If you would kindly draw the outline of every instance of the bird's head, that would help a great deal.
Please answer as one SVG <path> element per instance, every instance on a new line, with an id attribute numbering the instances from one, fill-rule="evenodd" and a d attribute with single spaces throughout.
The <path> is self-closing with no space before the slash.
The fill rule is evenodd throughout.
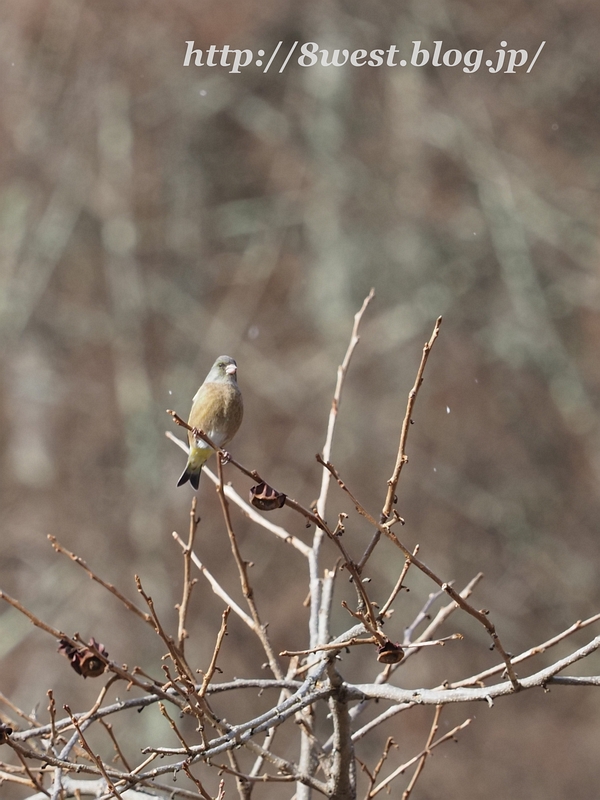
<path id="1" fill-rule="evenodd" d="M 237 377 L 237 364 L 235 360 L 228 356 L 224 355 L 217 358 L 207 378 L 207 382 L 219 382 L 232 380 L 236 381 Z"/>

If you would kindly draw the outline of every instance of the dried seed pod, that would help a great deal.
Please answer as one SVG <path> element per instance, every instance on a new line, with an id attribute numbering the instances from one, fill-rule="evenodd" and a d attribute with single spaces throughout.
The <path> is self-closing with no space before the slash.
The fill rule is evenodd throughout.
<path id="1" fill-rule="evenodd" d="M 13 732 L 13 729 L 9 726 L 4 724 L 0 724 L 0 744 L 5 744 L 10 736 Z"/>
<path id="2" fill-rule="evenodd" d="M 255 507 L 264 511 L 270 511 L 282 507 L 285 503 L 286 499 L 286 495 L 274 489 L 263 481 L 250 489 L 250 503 Z"/>
<path id="3" fill-rule="evenodd" d="M 378 647 L 378 652 L 377 659 L 380 663 L 389 664 L 395 664 L 400 662 L 404 655 L 404 651 L 400 645 L 387 640 L 386 642 Z"/>
<path id="4" fill-rule="evenodd" d="M 98 677 L 104 673 L 106 669 L 106 665 L 91 648 L 94 648 L 105 657 L 108 657 L 108 653 L 103 644 L 99 643 L 92 637 L 89 642 L 88 646 L 75 647 L 64 639 L 60 641 L 58 651 L 67 657 L 72 667 L 77 673 L 85 678 L 90 677 Z"/>

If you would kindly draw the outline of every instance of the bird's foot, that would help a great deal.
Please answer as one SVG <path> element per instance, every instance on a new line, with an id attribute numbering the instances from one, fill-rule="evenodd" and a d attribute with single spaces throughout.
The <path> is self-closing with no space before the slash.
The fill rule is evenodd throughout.
<path id="1" fill-rule="evenodd" d="M 226 464 L 230 461 L 232 457 L 230 453 L 227 451 L 222 450 L 220 455 L 221 457 L 222 464 Z"/>

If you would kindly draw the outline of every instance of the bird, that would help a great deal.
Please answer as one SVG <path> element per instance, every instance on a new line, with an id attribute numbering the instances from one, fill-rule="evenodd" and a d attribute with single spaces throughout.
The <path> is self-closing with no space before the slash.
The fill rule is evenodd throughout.
<path id="1" fill-rule="evenodd" d="M 237 362 L 229 356 L 224 355 L 218 357 L 194 397 L 188 421 L 189 426 L 201 429 L 220 449 L 230 442 L 238 430 L 242 421 L 243 413 L 242 395 L 237 383 Z M 176 486 L 190 482 L 194 489 L 198 489 L 202 467 L 215 451 L 205 442 L 196 438 L 190 430 L 188 434 L 190 448 L 189 457 L 185 468 Z"/>

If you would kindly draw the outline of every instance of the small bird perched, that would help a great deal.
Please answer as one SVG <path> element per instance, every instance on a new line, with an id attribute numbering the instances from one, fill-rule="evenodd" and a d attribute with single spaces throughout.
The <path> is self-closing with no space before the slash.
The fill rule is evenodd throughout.
<path id="1" fill-rule="evenodd" d="M 232 439 L 239 428 L 243 417 L 243 407 L 242 396 L 237 383 L 237 365 L 235 360 L 228 356 L 220 356 L 216 360 L 203 383 L 194 397 L 188 423 L 192 427 L 200 429 L 219 447 L 223 447 Z M 181 486 L 189 480 L 194 489 L 198 489 L 202 467 L 214 452 L 208 444 L 200 439 L 196 439 L 190 430 L 189 434 L 190 452 L 185 469 L 176 486 Z"/>

